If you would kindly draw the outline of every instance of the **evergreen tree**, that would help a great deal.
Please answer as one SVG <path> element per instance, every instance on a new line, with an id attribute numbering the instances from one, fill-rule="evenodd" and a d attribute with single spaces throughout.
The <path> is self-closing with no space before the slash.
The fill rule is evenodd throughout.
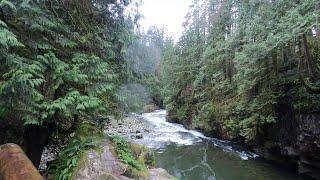
<path id="1" fill-rule="evenodd" d="M 12 1 L 0 0 L 0 35 L 1 39 L 0 48 L 1 53 L 0 58 L 1 63 L 0 76 L 0 116 L 2 128 L 13 125 L 19 132 L 16 137 L 12 139 L 8 138 L 8 134 L 4 134 L 4 138 L 0 137 L 1 141 L 13 141 L 24 145 L 27 154 L 36 166 L 39 164 L 42 150 L 51 134 L 55 132 L 70 132 L 74 130 L 78 123 L 85 120 L 92 121 L 97 124 L 103 121 L 108 113 L 112 112 L 116 107 L 115 91 L 123 80 L 124 58 L 127 44 L 131 41 L 134 23 L 134 15 L 125 12 L 128 1 L 72 0 L 68 1 L 60 0 L 53 1 L 49 0 L 34 1 L 26 0 L 16 0 Z M 25 138 L 19 140 L 19 134 Z"/>
<path id="2" fill-rule="evenodd" d="M 166 47 L 162 61 L 164 65 L 163 79 L 165 87 L 163 91 L 166 107 L 172 120 L 180 122 L 192 128 L 200 128 L 207 132 L 226 138 L 244 139 L 248 142 L 255 143 L 268 136 L 268 127 L 280 120 L 283 109 L 279 108 L 288 96 L 293 99 L 288 106 L 300 113 L 315 112 L 319 106 L 320 98 L 317 84 L 319 79 L 319 71 L 318 67 L 319 61 L 319 35 L 316 30 L 319 25 L 319 2 L 315 0 L 293 1 L 284 0 L 270 1 L 248 0 L 239 1 L 235 0 L 194 0 L 184 24 L 184 32 L 176 46 L 171 45 Z"/>

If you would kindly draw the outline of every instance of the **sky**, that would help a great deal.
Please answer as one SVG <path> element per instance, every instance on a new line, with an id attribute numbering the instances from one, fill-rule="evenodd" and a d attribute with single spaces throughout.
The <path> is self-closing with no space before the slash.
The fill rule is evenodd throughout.
<path id="1" fill-rule="evenodd" d="M 140 22 L 141 26 L 146 30 L 151 26 L 164 27 L 168 32 L 174 39 L 176 42 L 182 34 L 182 24 L 184 20 L 184 16 L 187 14 L 189 5 L 191 5 L 192 0 L 143 0 L 143 3 L 140 8 L 141 12 L 145 18 L 141 19 Z"/>

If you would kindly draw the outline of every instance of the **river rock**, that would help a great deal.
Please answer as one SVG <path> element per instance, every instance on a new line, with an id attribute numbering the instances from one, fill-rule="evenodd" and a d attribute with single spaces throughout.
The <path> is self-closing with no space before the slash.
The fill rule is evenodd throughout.
<path id="1" fill-rule="evenodd" d="M 143 137 L 144 136 L 140 133 L 138 135 L 137 133 L 135 137 L 137 138 L 135 139 L 142 139 Z"/>
<path id="2" fill-rule="evenodd" d="M 105 173 L 101 174 L 98 178 L 98 180 L 118 180 L 120 179 L 116 177 L 111 174 L 107 173 Z"/>
<path id="3" fill-rule="evenodd" d="M 161 168 L 157 168 L 155 169 L 150 169 L 150 173 L 151 175 L 150 179 L 153 180 L 169 180 L 176 179 L 165 170 Z"/>
<path id="4" fill-rule="evenodd" d="M 64 147 L 60 145 L 47 145 L 44 149 L 41 156 L 40 164 L 38 168 L 40 172 L 44 172 L 47 168 L 48 164 L 49 163 L 54 160 L 55 160 L 57 156 L 59 151 Z"/>

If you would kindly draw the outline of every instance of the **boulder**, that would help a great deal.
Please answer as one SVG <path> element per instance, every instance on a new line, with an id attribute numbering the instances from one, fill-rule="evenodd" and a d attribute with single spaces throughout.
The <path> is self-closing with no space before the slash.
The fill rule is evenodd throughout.
<path id="1" fill-rule="evenodd" d="M 1 146 L 0 147 L 0 179 L 3 180 L 22 180 L 20 179 L 29 180 L 42 180 L 43 178 L 39 173 L 32 163 L 28 158 L 23 151 L 18 145 L 10 143 L 11 144 L 5 144 Z"/>

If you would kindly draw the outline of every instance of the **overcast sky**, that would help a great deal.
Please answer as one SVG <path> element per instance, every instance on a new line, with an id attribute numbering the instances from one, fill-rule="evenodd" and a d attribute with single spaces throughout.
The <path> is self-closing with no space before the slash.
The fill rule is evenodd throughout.
<path id="1" fill-rule="evenodd" d="M 193 0 L 143 0 L 143 3 L 140 8 L 141 12 L 144 16 L 145 18 L 140 20 L 140 23 L 145 30 L 146 30 L 151 26 L 156 26 L 160 28 L 163 26 L 167 29 L 170 34 L 175 40 L 176 41 L 178 40 L 182 33 L 182 24 L 184 20 L 184 16 L 187 14 L 188 8 L 192 1 Z"/>

